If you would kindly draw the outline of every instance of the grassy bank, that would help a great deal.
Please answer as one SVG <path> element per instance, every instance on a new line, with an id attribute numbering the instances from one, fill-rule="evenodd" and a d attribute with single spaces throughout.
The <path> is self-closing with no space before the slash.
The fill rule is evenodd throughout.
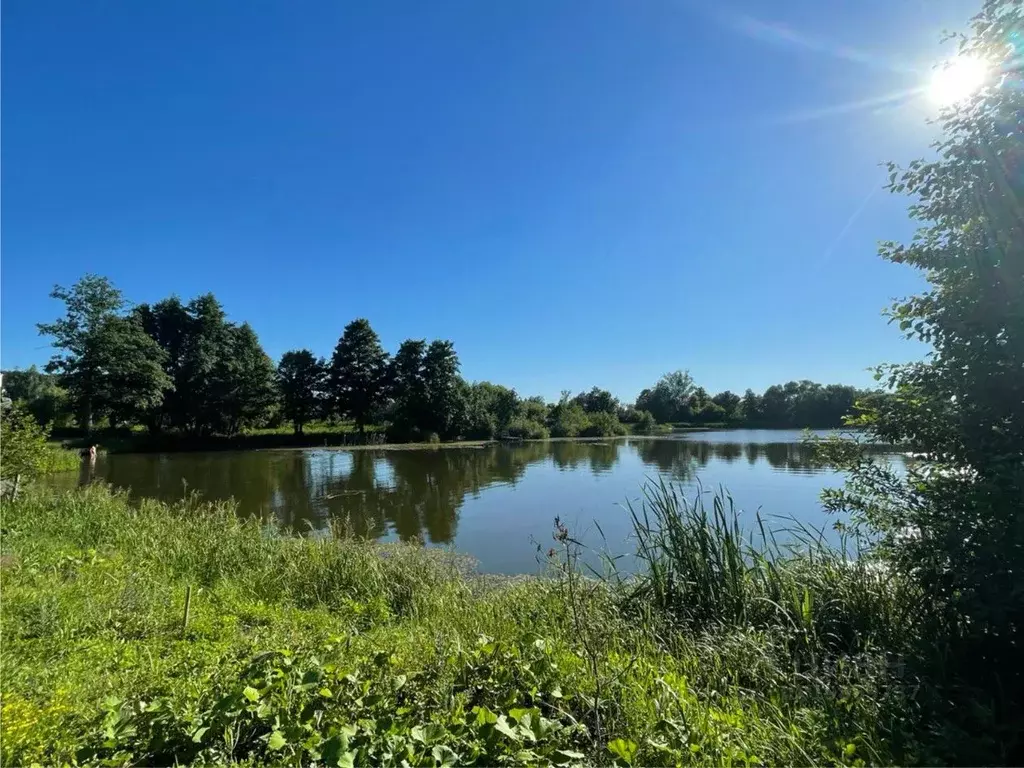
<path id="1" fill-rule="evenodd" d="M 577 549 L 570 532 L 556 524 L 546 578 L 504 579 L 476 576 L 448 554 L 409 545 L 383 546 L 350 540 L 285 538 L 236 519 L 232 508 L 187 501 L 171 506 L 149 501 L 134 509 L 125 497 L 94 487 L 62 494 L 33 489 L 2 508 L 3 764 L 81 763 L 166 765 L 172 763 L 376 764 L 405 760 L 414 765 L 505 763 L 732 764 L 906 762 L 915 756 L 908 734 L 914 711 L 883 647 L 897 646 L 906 596 L 898 585 L 867 566 L 851 566 L 838 557 L 788 559 L 780 552 L 751 559 L 726 505 L 706 512 L 660 491 L 635 515 L 647 574 L 637 578 L 586 579 L 574 568 Z"/>

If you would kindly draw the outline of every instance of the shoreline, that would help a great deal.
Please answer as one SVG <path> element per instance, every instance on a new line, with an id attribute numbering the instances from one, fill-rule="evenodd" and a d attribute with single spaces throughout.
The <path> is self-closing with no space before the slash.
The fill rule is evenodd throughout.
<path id="1" fill-rule="evenodd" d="M 229 437 L 218 436 L 202 438 L 172 435 L 151 435 L 144 433 L 129 435 L 97 435 L 94 439 L 101 452 L 109 454 L 183 453 L 273 451 L 324 449 L 349 451 L 364 450 L 414 451 L 452 449 L 480 449 L 492 446 L 512 446 L 528 444 L 569 442 L 599 444 L 626 439 L 649 440 L 675 439 L 680 435 L 754 429 L 772 430 L 765 427 L 710 425 L 674 427 L 669 431 L 647 434 L 634 434 L 586 437 L 555 437 L 515 440 L 486 439 L 482 440 L 462 440 L 436 443 L 420 442 L 392 442 L 370 443 L 352 440 L 353 433 L 312 433 L 303 435 L 285 434 L 252 434 Z M 82 437 L 66 437 L 49 440 L 51 445 L 74 450 L 85 444 Z M 787 431 L 791 428 L 774 428 Z"/>

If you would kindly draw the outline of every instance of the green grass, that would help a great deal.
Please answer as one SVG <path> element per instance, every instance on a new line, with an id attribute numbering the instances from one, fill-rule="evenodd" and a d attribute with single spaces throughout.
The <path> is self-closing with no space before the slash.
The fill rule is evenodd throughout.
<path id="1" fill-rule="evenodd" d="M 39 473 L 44 474 L 75 470 L 79 468 L 81 460 L 78 451 L 65 448 L 58 444 L 47 443 L 39 456 Z"/>
<path id="2" fill-rule="evenodd" d="M 171 506 L 148 500 L 133 508 L 125 496 L 95 487 L 63 494 L 32 488 L 2 509 L 2 764 L 112 764 L 376 764 L 407 761 L 410 765 L 528 763 L 585 764 L 753 764 L 911 762 L 914 743 L 905 737 L 913 710 L 878 647 L 895 619 L 882 609 L 877 631 L 868 619 L 873 601 L 901 599 L 872 583 L 857 587 L 866 571 L 808 558 L 784 561 L 779 555 L 748 561 L 726 507 L 713 519 L 692 516 L 655 493 L 637 521 L 648 533 L 641 554 L 651 567 L 642 577 L 586 579 L 576 566 L 578 550 L 569 532 L 557 526 L 547 578 L 477 577 L 458 557 L 412 545 L 378 545 L 343 538 L 287 538 L 236 518 L 233 508 L 187 500 Z M 716 547 L 720 555 L 703 571 L 689 548 Z M 860 641 L 843 634 L 840 624 L 849 618 L 870 629 Z M 787 609 L 785 590 L 794 588 L 802 608 Z M 678 523 L 712 532 L 662 530 Z M 778 610 L 761 607 L 774 594 Z"/>

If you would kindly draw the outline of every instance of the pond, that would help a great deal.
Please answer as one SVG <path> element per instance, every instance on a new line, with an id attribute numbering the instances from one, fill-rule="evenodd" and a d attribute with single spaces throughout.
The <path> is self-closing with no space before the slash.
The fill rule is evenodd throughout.
<path id="1" fill-rule="evenodd" d="M 209 499 L 236 499 L 240 513 L 277 521 L 299 533 L 325 532 L 330 520 L 356 534 L 383 540 L 422 538 L 427 545 L 446 545 L 476 558 L 483 572 L 520 573 L 537 571 L 537 546 L 550 547 L 553 518 L 558 516 L 589 545 L 616 553 L 632 552 L 627 501 L 638 502 L 646 478 L 683 484 L 691 496 L 701 484 L 707 493 L 722 485 L 751 524 L 758 509 L 766 519 L 784 518 L 826 529 L 833 523 L 821 509 L 818 497 L 822 488 L 840 485 L 842 476 L 813 464 L 810 449 L 801 443 L 802 432 L 777 430 L 739 430 L 681 434 L 659 439 L 631 438 L 603 442 L 557 441 L 499 445 L 405 449 L 304 449 L 231 452 L 100 455 L 94 476 L 135 495 L 174 500 L 194 491 Z M 72 486 L 77 478 L 66 476 L 54 481 Z"/>

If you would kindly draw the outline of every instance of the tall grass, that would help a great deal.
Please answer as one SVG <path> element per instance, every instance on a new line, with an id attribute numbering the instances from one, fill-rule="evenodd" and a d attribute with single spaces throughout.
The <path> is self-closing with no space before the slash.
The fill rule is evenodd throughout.
<path id="1" fill-rule="evenodd" d="M 721 489 L 709 498 L 700 487 L 689 500 L 679 487 L 662 482 L 646 484 L 641 503 L 628 505 L 637 544 L 637 555 L 642 567 L 626 601 L 647 606 L 648 612 L 669 628 L 692 632 L 710 632 L 724 628 L 782 629 L 790 633 L 796 647 L 814 654 L 858 653 L 870 648 L 887 648 L 896 652 L 908 642 L 913 632 L 912 612 L 918 597 L 911 584 L 862 551 L 850 557 L 851 546 L 844 536 L 836 547 L 829 544 L 822 533 L 797 524 L 781 530 L 770 529 L 758 513 L 751 529 L 744 528 L 732 498 Z"/>

